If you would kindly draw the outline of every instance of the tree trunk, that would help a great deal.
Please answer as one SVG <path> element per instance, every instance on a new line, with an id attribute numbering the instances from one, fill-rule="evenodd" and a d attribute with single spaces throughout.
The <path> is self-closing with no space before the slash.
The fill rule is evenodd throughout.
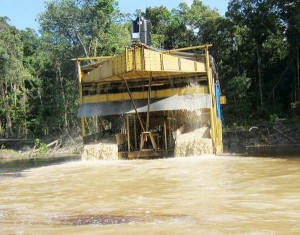
<path id="1" fill-rule="evenodd" d="M 299 96 L 295 98 L 298 100 L 296 101 L 300 102 L 300 84 L 299 71 L 300 73 L 299 68 L 300 70 L 299 61 L 299 42 L 297 39 L 296 44 L 296 73 L 297 79 L 296 77 L 297 81 L 297 90 L 296 94 Z"/>
<path id="2" fill-rule="evenodd" d="M 22 103 L 23 114 L 24 116 L 23 115 L 24 122 L 23 129 L 23 133 L 22 133 L 25 137 L 26 139 L 28 135 L 27 124 L 27 109 L 26 105 L 28 100 L 27 93 L 28 95 L 28 91 L 25 86 L 25 81 L 26 80 L 22 79 L 22 84 L 21 84 L 23 92 Z"/>
<path id="3" fill-rule="evenodd" d="M 83 48 L 84 52 L 87 58 L 88 56 L 89 58 L 89 53 L 86 48 L 86 47 L 80 37 L 78 33 L 76 33 L 76 36 L 80 43 Z"/>
<path id="4" fill-rule="evenodd" d="M 65 132 L 68 128 L 68 123 L 69 125 L 68 121 L 67 108 L 65 92 L 64 90 L 63 79 L 61 72 L 60 65 L 58 64 L 57 66 L 59 82 L 60 84 L 61 96 L 63 101 L 64 115 L 64 130 Z"/>
<path id="5" fill-rule="evenodd" d="M 263 109 L 264 105 L 263 100 L 263 96 L 262 79 L 262 68 L 261 57 L 262 45 L 257 40 L 256 42 L 256 47 L 257 63 L 257 72 L 259 87 L 260 104 L 262 109 Z"/>
<path id="6" fill-rule="evenodd" d="M 6 130 L 5 135 L 6 137 L 10 137 L 13 136 L 12 125 L 10 109 L 6 95 L 7 93 L 5 83 L 4 85 L 1 81 L 0 83 L 0 93 L 4 106 L 6 113 L 5 111 L 6 125 Z"/>

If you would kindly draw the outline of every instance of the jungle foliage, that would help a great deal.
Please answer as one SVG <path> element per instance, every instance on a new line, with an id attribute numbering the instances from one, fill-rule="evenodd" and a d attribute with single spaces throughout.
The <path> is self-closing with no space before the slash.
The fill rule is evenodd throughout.
<path id="1" fill-rule="evenodd" d="M 79 127 L 76 115 L 78 104 L 78 88 L 75 64 L 69 59 L 77 57 L 109 55 L 117 54 L 130 44 L 130 20 L 138 16 L 143 16 L 152 22 L 153 46 L 167 49 L 212 43 L 213 47 L 211 52 L 217 64 L 222 91 L 227 97 L 228 104 L 224 108 L 224 124 L 237 123 L 245 123 L 251 120 L 267 120 L 274 116 L 292 118 L 300 115 L 299 41 L 300 37 L 300 0 L 230 0 L 225 16 L 221 16 L 217 10 L 205 5 L 199 0 L 194 0 L 190 6 L 183 2 L 176 8 L 169 11 L 165 6 L 149 7 L 144 12 L 137 10 L 135 15 L 120 13 L 117 0 L 47 0 L 44 12 L 38 16 L 40 27 L 39 34 L 30 28 L 19 30 L 9 24 L 9 19 L 0 16 L 0 137 L 30 137 L 61 133 Z"/>

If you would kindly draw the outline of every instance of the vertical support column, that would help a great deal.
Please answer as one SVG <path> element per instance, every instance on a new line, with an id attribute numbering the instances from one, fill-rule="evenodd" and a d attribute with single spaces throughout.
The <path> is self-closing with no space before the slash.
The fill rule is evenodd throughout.
<path id="1" fill-rule="evenodd" d="M 213 90 L 214 83 L 213 85 L 213 80 L 211 72 L 210 62 L 208 46 L 206 46 L 205 49 L 205 62 L 206 70 L 208 81 L 208 86 L 211 99 L 210 119 L 211 125 L 211 131 L 213 146 L 213 152 L 216 153 L 216 129 L 214 113 L 215 106 L 215 102 Z"/>
<path id="2" fill-rule="evenodd" d="M 134 46 L 133 49 L 133 69 L 136 70 L 136 46 Z"/>
<path id="3" fill-rule="evenodd" d="M 135 145 L 135 151 L 137 148 L 137 130 L 136 119 L 136 115 L 134 115 L 134 131 Z"/>
<path id="4" fill-rule="evenodd" d="M 146 128 L 146 132 L 150 131 L 149 130 L 150 116 L 150 109 L 151 93 L 151 87 L 152 75 L 152 71 L 150 74 L 148 86 L 148 97 L 147 112 Z"/>
<path id="5" fill-rule="evenodd" d="M 79 90 L 80 106 L 83 102 L 83 97 L 82 80 L 82 73 L 81 69 L 80 62 L 78 59 L 76 62 L 77 63 L 78 79 L 79 86 Z M 85 118 L 83 117 L 81 117 L 81 125 L 82 133 L 82 137 L 85 137 L 86 136 L 85 123 Z"/>
<path id="6" fill-rule="evenodd" d="M 170 120 L 174 117 L 172 116 L 171 118 L 170 111 L 168 111 L 167 117 L 168 131 L 169 129 L 168 133 L 169 137 L 168 146 L 172 147 L 172 142 L 171 144 L 172 136 L 171 126 L 171 122 Z"/>
<path id="7" fill-rule="evenodd" d="M 222 136 L 221 123 L 217 116 L 216 101 L 215 85 L 214 83 L 211 66 L 210 65 L 210 58 L 208 49 L 209 45 L 206 45 L 205 50 L 206 65 L 206 69 L 208 80 L 209 91 L 211 98 L 210 120 L 211 124 L 211 130 L 213 146 L 213 153 L 215 154 L 219 154 L 223 152 Z"/>
<path id="8" fill-rule="evenodd" d="M 126 127 L 127 141 L 128 145 L 127 143 L 128 147 L 128 151 L 129 153 L 131 148 L 130 139 L 130 130 L 129 119 L 129 115 L 126 115 Z"/>
<path id="9" fill-rule="evenodd" d="M 142 55 L 141 60 L 142 58 L 142 65 L 141 66 L 142 70 L 146 70 L 145 67 L 145 51 L 143 46 L 142 48 L 142 52 L 141 50 Z"/>
<path id="10" fill-rule="evenodd" d="M 145 132 L 145 128 L 144 127 L 140 116 L 137 110 L 137 108 L 134 101 L 132 97 L 132 95 L 129 88 L 127 81 L 123 78 L 120 77 L 121 81 L 122 79 L 126 87 L 128 94 L 133 105 L 137 116 L 143 132 Z"/>
<path id="11" fill-rule="evenodd" d="M 97 116 L 94 116 L 93 121 L 94 119 L 94 131 L 93 129 L 94 133 L 94 134 L 98 133 L 98 125 Z"/>
<path id="12" fill-rule="evenodd" d="M 129 68 L 128 61 L 128 47 L 125 47 L 125 61 L 126 67 L 126 71 L 128 71 L 128 66 Z"/>
<path id="13" fill-rule="evenodd" d="M 299 41 L 297 38 L 296 45 L 296 69 L 297 85 L 298 91 L 296 91 L 296 95 L 295 100 L 299 102 L 300 102 L 300 74 L 299 70 L 300 72 L 299 57 Z M 298 98 L 297 96 L 298 93 Z"/>
<path id="14" fill-rule="evenodd" d="M 164 123 L 164 137 L 165 149 L 167 150 L 168 149 L 167 136 L 167 122 L 166 124 L 167 120 L 165 118 Z"/>

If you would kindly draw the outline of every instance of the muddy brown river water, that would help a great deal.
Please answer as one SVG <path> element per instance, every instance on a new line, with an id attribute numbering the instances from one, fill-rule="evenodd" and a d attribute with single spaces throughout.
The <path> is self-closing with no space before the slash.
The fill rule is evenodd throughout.
<path id="1" fill-rule="evenodd" d="M 150 160 L 85 162 L 77 160 L 46 166 L 6 169 L 2 167 L 0 174 L 0 234 L 144 234 L 300 234 L 300 151 L 291 157 L 283 154 L 279 157 L 273 156 L 256 157 L 233 155 Z"/>

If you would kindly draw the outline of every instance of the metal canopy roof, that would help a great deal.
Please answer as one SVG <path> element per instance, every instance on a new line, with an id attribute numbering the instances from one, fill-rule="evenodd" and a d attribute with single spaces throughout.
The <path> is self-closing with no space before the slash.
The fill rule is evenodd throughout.
<path id="1" fill-rule="evenodd" d="M 192 95 L 174 96 L 163 99 L 159 99 L 151 100 L 150 106 L 149 108 L 150 112 L 156 111 L 175 110 L 194 110 L 198 109 L 211 108 L 211 99 L 209 94 L 200 94 Z M 126 113 L 136 113 L 133 106 L 132 101 L 128 100 L 120 102 L 119 101 L 99 103 L 82 104 L 79 109 L 78 113 L 78 117 L 108 116 L 111 115 L 118 115 Z M 135 104 L 139 113 L 147 112 L 148 107 L 147 104 L 147 100 L 134 100 Z"/>

